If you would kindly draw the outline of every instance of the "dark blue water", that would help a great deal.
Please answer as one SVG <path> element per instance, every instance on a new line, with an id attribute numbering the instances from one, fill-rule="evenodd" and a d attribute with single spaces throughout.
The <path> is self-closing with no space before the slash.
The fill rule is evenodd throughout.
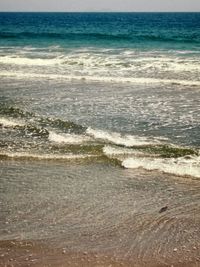
<path id="1" fill-rule="evenodd" d="M 88 46 L 113 47 L 150 48 L 183 49 L 198 50 L 200 45 L 200 13 L 0 13 L 0 45 L 29 45 L 30 43 L 33 45 L 61 45 L 64 47 L 79 46 L 77 47 Z"/>

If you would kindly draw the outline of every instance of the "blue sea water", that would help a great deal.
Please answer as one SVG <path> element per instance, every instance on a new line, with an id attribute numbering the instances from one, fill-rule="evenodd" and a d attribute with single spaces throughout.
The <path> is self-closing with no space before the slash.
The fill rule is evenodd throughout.
<path id="1" fill-rule="evenodd" d="M 200 13 L 0 13 L 0 28 L 1 36 L 0 43 L 3 45 L 17 45 L 22 46 L 31 44 L 34 46 L 59 45 L 66 48 L 81 47 L 86 47 L 90 46 L 95 47 L 120 48 L 157 49 L 157 48 L 174 49 L 183 49 L 199 51 L 200 37 Z"/>

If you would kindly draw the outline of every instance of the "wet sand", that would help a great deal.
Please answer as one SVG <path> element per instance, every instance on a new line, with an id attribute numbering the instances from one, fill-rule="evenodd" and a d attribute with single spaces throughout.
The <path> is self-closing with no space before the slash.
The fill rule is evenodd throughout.
<path id="1" fill-rule="evenodd" d="M 143 170 L 128 170 L 102 163 L 57 163 L 47 162 L 14 161 L 4 160 L 0 162 L 1 168 L 1 183 L 0 206 L 1 210 L 0 225 L 0 267 L 22 267 L 31 266 L 42 267 L 46 266 L 59 267 L 71 267 L 75 266 L 92 267 L 115 267 L 122 266 L 141 267 L 146 266 L 151 267 L 164 266 L 185 267 L 200 266 L 200 185 L 198 180 L 190 177 L 177 177 L 156 172 L 147 172 Z"/>
<path id="2" fill-rule="evenodd" d="M 155 253 L 152 252 L 152 257 L 141 259 L 138 255 L 134 253 L 127 258 L 126 255 L 119 254 L 117 255 L 111 251 L 103 254 L 99 252 L 77 251 L 72 251 L 65 248 L 54 248 L 44 242 L 37 242 L 13 240 L 11 241 L 1 241 L 0 246 L 0 266 L 5 267 L 11 267 L 18 266 L 22 267 L 31 266 L 39 267 L 50 266 L 60 267 L 77 266 L 91 267 L 95 266 L 116 267 L 124 266 L 131 267 L 141 267 L 145 266 L 154 267 L 168 266 L 187 267 L 200 266 L 199 248 L 194 248 L 190 251 L 182 247 L 181 251 L 175 251 L 170 255 L 161 257 L 159 254 L 155 258 Z"/>

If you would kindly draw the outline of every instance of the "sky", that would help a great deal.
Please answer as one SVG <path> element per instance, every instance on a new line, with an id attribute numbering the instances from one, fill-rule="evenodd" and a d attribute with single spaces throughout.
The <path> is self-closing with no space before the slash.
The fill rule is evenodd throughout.
<path id="1" fill-rule="evenodd" d="M 200 0 L 0 0 L 0 11 L 62 11 L 66 12 L 77 11 L 131 11 L 135 12 L 142 11 L 148 12 L 157 11 L 200 11 Z"/>

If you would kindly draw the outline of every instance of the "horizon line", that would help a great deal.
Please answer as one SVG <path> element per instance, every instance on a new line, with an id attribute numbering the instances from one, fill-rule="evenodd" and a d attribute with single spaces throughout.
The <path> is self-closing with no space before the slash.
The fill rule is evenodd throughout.
<path id="1" fill-rule="evenodd" d="M 113 11 L 115 10 L 108 11 L 110 10 L 106 11 L 107 10 L 103 11 L 99 10 L 95 11 L 47 11 L 49 10 L 40 11 L 32 10 L 34 11 L 23 10 L 19 10 L 15 11 L 11 10 L 3 11 L 0 10 L 0 13 L 200 13 L 200 11 Z"/>

